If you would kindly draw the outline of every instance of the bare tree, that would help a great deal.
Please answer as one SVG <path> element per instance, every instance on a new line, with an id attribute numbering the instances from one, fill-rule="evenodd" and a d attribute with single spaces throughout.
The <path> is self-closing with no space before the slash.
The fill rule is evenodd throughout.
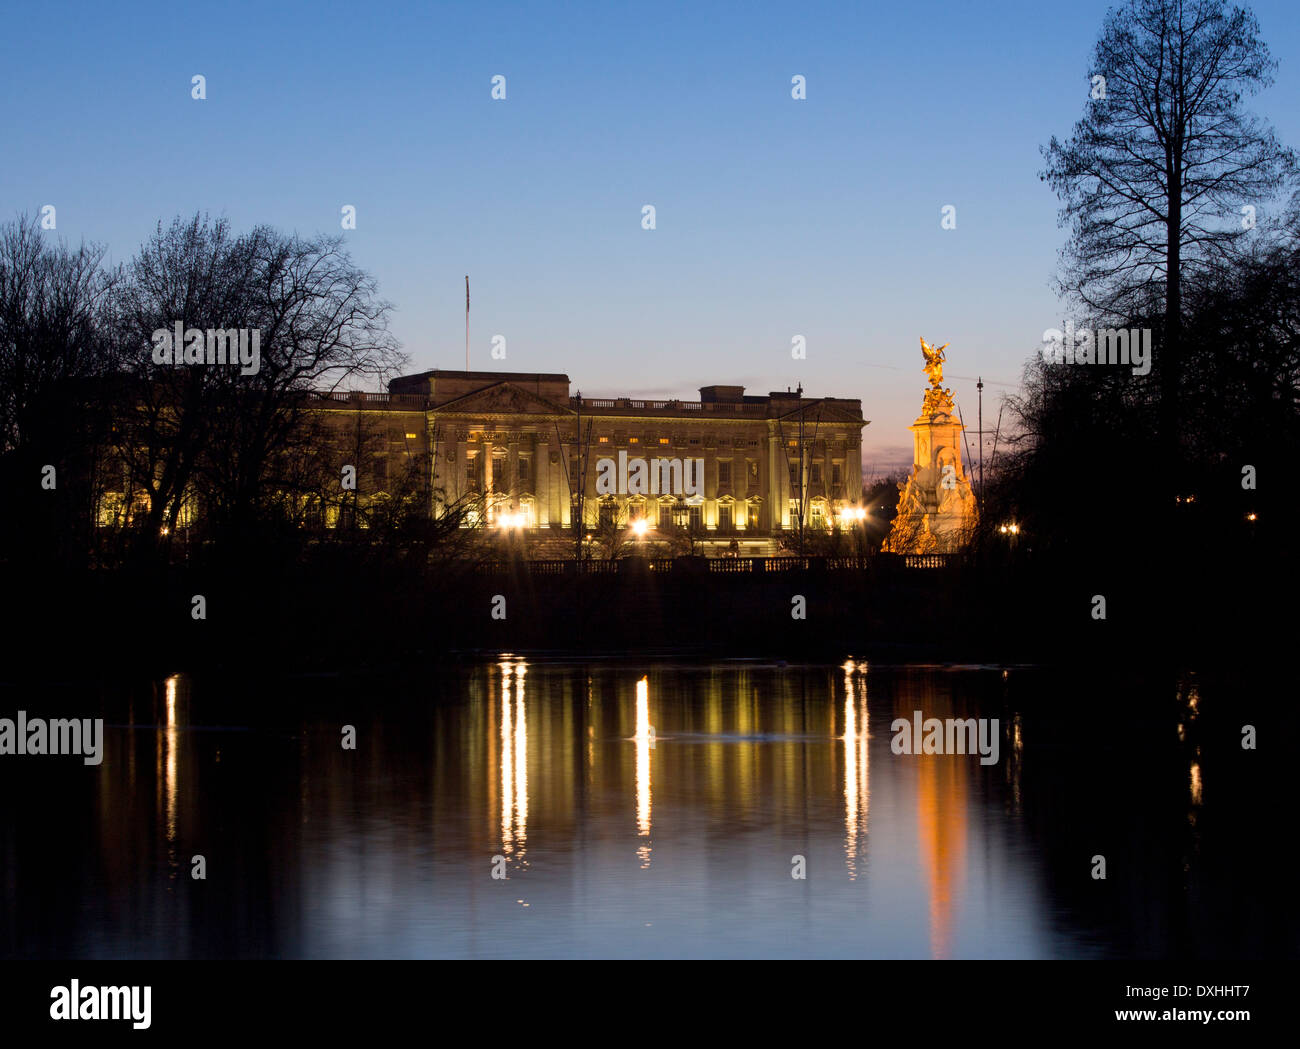
<path id="1" fill-rule="evenodd" d="M 1242 208 L 1261 209 L 1295 175 L 1295 156 L 1277 142 L 1271 129 L 1242 108 L 1242 98 L 1270 84 L 1274 66 L 1253 13 L 1220 0 L 1129 0 L 1108 13 L 1094 51 L 1092 99 L 1068 142 L 1053 139 L 1043 152 L 1047 167 L 1041 175 L 1064 201 L 1059 218 L 1072 232 L 1063 254 L 1061 288 L 1099 316 L 1123 319 L 1138 314 L 1163 313 L 1163 344 L 1158 355 L 1163 406 L 1171 419 L 1177 394 L 1184 283 L 1196 280 L 1248 233 Z"/>
<path id="2" fill-rule="evenodd" d="M 37 219 L 21 216 L 0 228 L 0 485 L 6 494 L 5 549 L 28 555 L 41 534 L 83 547 L 94 511 L 93 464 L 109 424 L 96 382 L 113 370 L 114 345 L 105 325 L 118 273 L 103 266 L 104 247 L 82 243 L 74 249 L 41 229 Z M 43 472 L 49 466 L 54 472 L 46 475 L 52 487 L 42 490 Z"/>
<path id="3" fill-rule="evenodd" d="M 402 358 L 386 324 L 390 305 L 377 298 L 374 280 L 353 264 L 335 237 L 304 238 L 261 227 L 236 238 L 225 221 L 197 216 L 159 227 L 131 264 L 120 313 L 121 337 L 132 350 L 133 406 L 122 445 L 134 472 L 149 492 L 146 542 L 171 531 L 186 501 L 197 498 L 215 527 L 232 538 L 245 534 L 277 497 L 266 483 L 277 454 L 293 442 L 310 410 L 306 394 L 312 389 L 333 389 L 344 382 L 382 379 L 400 366 Z M 171 331 L 178 322 L 188 329 L 231 331 L 237 328 L 257 332 L 259 351 L 255 363 L 158 364 L 151 341 L 155 330 Z"/>

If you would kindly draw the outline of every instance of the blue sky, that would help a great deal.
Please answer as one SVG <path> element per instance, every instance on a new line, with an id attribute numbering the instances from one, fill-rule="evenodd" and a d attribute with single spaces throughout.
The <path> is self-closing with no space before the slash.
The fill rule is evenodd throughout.
<path id="1" fill-rule="evenodd" d="M 7 12 L 0 44 L 0 218 L 54 203 L 61 236 L 105 242 L 125 261 L 159 219 L 205 210 L 243 228 L 262 222 L 305 233 L 338 231 L 341 206 L 356 206 L 357 229 L 345 233 L 356 260 L 376 276 L 413 369 L 464 366 L 464 274 L 472 278 L 471 366 L 483 369 L 566 372 L 585 395 L 694 395 L 702 384 L 742 383 L 755 393 L 802 383 L 809 394 L 860 397 L 867 419 L 863 457 L 868 472 L 910 461 L 910 434 L 924 382 L 917 336 L 950 344 L 946 377 L 973 429 L 976 373 L 986 377 L 986 422 L 1042 337 L 1063 315 L 1050 281 L 1062 241 L 1053 194 L 1038 180 L 1040 144 L 1069 132 L 1087 100 L 1088 61 L 1107 3 L 708 4 L 325 4 L 35 5 Z M 1293 0 L 1263 0 L 1252 5 L 1279 66 L 1276 86 L 1249 103 L 1293 146 L 1300 145 L 1300 26 Z M 807 361 L 791 360 L 792 336 L 807 337 Z M 506 336 L 507 360 L 490 359 L 491 337 Z M 807 100 L 790 99 L 793 75 L 807 77 Z M 940 229 L 941 207 L 957 207 L 957 229 Z M 207 99 L 191 99 L 190 77 L 206 76 Z M 490 98 L 492 75 L 506 76 L 506 100 Z M 657 229 L 641 229 L 642 205 L 656 207 Z"/>

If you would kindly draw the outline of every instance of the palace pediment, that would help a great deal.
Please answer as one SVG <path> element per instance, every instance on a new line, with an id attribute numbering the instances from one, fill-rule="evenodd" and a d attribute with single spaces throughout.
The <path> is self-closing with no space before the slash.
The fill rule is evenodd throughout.
<path id="1" fill-rule="evenodd" d="M 569 407 L 560 405 L 507 381 L 503 381 L 483 389 L 477 390 L 435 408 L 436 414 L 483 415 L 574 415 Z"/>
<path id="2" fill-rule="evenodd" d="M 797 423 L 801 413 L 806 424 L 815 424 L 819 422 L 827 424 L 847 424 L 862 427 L 867 425 L 868 421 L 849 411 L 834 404 L 823 401 L 809 401 L 800 408 L 795 408 L 776 417 L 784 424 Z"/>

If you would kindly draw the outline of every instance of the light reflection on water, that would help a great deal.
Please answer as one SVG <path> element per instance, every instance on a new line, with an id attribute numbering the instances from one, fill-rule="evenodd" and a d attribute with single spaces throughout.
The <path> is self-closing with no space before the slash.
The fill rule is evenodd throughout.
<path id="1" fill-rule="evenodd" d="M 502 656 L 442 679 L 433 698 L 304 685 L 276 689 L 281 706 L 223 718 L 222 692 L 179 675 L 168 678 L 152 699 L 133 697 L 123 717 L 108 726 L 105 763 L 65 789 L 80 803 L 93 795 L 98 829 L 81 870 L 42 869 L 39 850 L 21 851 L 20 875 L 5 885 L 6 911 L 34 906 L 27 885 L 44 877 L 63 899 L 81 900 L 78 921 L 19 927 L 4 945 L 6 953 L 87 956 L 279 956 L 302 957 L 555 956 L 1074 957 L 1118 953 L 1113 915 L 1088 912 L 1099 889 L 1052 865 L 1054 823 L 1033 815 L 1056 804 L 1044 791 L 1098 789 L 1048 770 L 1036 785 L 1024 771 L 1036 741 L 1023 712 L 1003 709 L 1006 672 L 875 667 L 850 659 L 841 666 L 564 666 Z M 894 755 L 887 725 L 920 709 L 928 717 L 998 717 L 1004 743 L 1000 764 L 984 768 L 976 756 Z M 1191 805 L 1202 806 L 1200 747 L 1191 760 Z M 135 757 L 151 735 L 155 780 L 150 786 Z M 190 879 L 190 857 L 205 855 L 208 879 Z M 1084 871 L 1095 842 L 1070 842 Z M 1185 785 L 1172 820 L 1188 830 Z M 1201 697 L 1196 691 L 1176 716 L 1194 720 Z M 356 750 L 338 744 L 344 724 L 356 726 Z M 31 846 L 37 823 L 9 831 Z M 1194 857 L 1200 838 L 1172 844 Z"/>

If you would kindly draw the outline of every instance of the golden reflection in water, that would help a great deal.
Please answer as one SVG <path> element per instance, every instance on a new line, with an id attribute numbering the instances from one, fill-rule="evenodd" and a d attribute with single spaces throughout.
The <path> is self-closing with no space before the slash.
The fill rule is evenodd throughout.
<path id="1" fill-rule="evenodd" d="M 637 853 L 643 870 L 650 866 L 651 796 L 651 725 L 649 715 L 648 677 L 644 676 L 636 683 L 636 732 L 634 737 L 636 745 L 636 789 L 638 837 L 644 839 L 638 848 Z"/>
<path id="2" fill-rule="evenodd" d="M 1198 806 L 1202 804 L 1202 786 L 1201 769 L 1198 761 L 1193 760 L 1190 766 L 1189 776 L 1190 780 L 1190 799 L 1192 804 Z"/>
<path id="3" fill-rule="evenodd" d="M 514 743 L 515 747 L 515 797 L 516 837 L 520 850 L 520 859 L 526 838 L 528 811 L 528 768 L 527 721 L 525 703 L 525 683 L 526 665 L 521 661 L 515 666 L 516 684 L 516 710 Z"/>
<path id="4" fill-rule="evenodd" d="M 179 676 L 173 675 L 165 680 L 165 725 L 161 727 L 157 740 L 157 750 L 161 774 L 159 778 L 165 800 L 165 818 L 166 836 L 169 846 L 174 846 L 177 836 L 178 781 L 178 769 L 177 746 L 179 737 L 177 708 Z"/>
<path id="5" fill-rule="evenodd" d="M 1022 809 L 1021 780 L 1022 776 L 1024 746 L 1023 742 L 1021 714 L 1017 713 L 1012 718 L 1010 724 L 1010 753 L 1007 765 L 1007 774 L 1010 780 L 1014 810 L 1018 815 Z"/>
<path id="6" fill-rule="evenodd" d="M 967 777 L 970 773 L 969 757 L 959 755 L 919 754 L 911 759 L 917 763 L 917 802 L 921 867 L 929 895 L 931 952 L 934 958 L 950 957 L 957 896 L 965 876 L 966 850 Z M 952 715 L 951 703 L 939 704 L 931 693 L 925 696 L 922 707 L 926 717 L 946 718 Z"/>
<path id="7" fill-rule="evenodd" d="M 850 880 L 856 880 L 859 840 L 867 834 L 869 805 L 869 758 L 868 753 L 869 719 L 865 681 L 861 686 L 861 702 L 856 677 L 859 673 L 865 676 L 866 663 L 859 665 L 850 660 L 843 665 L 845 694 L 843 748 L 845 775 L 844 789 L 845 807 L 845 842 L 846 864 Z"/>
<path id="8" fill-rule="evenodd" d="M 528 809 L 527 782 L 527 727 L 525 703 L 525 682 L 526 664 L 503 660 L 499 665 L 501 672 L 500 775 L 501 827 L 502 852 L 522 862 L 525 853 Z M 516 687 L 512 703 L 512 677 Z"/>

